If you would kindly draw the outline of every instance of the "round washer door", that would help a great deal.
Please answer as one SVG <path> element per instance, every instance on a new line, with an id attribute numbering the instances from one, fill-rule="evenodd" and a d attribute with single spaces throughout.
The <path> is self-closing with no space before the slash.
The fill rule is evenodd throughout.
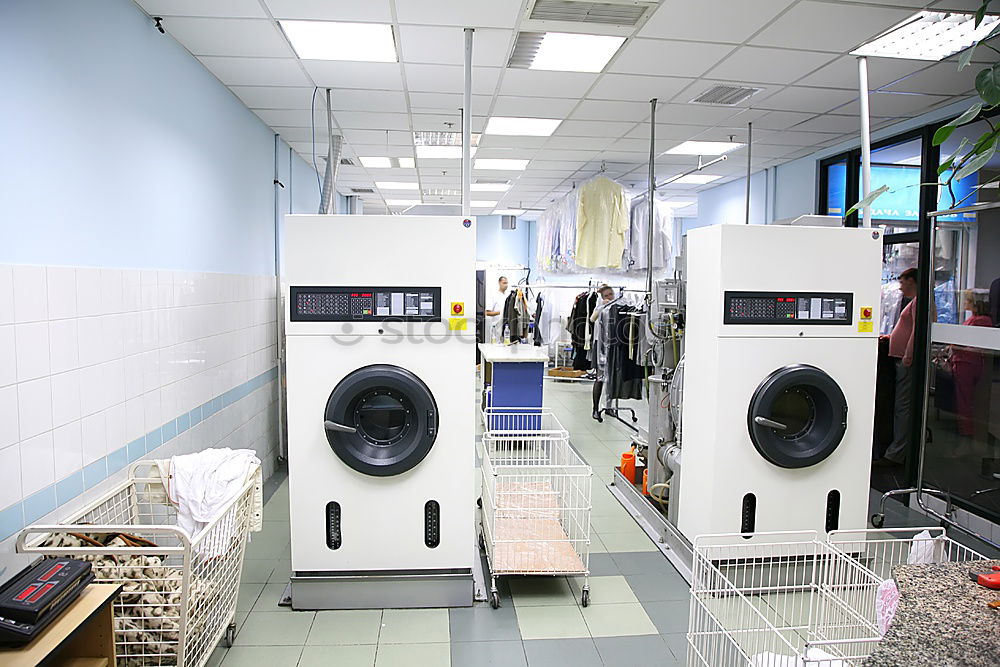
<path id="1" fill-rule="evenodd" d="M 379 364 L 357 369 L 344 378 L 334 389 L 327 402 L 324 422 L 327 439 L 332 449 L 343 462 L 358 472 L 374 476 L 392 476 L 408 471 L 420 463 L 433 446 L 438 430 L 438 413 L 435 400 L 427 386 L 413 373 L 398 366 Z"/>
<path id="2" fill-rule="evenodd" d="M 847 426 L 847 403 L 843 392 L 839 386 L 827 373 L 811 365 L 797 364 L 784 367 L 773 372 L 759 385 L 751 400 L 748 413 L 748 428 L 750 437 L 757 451 L 772 464 L 785 468 L 803 468 L 817 464 L 831 455 L 842 442 Z"/>

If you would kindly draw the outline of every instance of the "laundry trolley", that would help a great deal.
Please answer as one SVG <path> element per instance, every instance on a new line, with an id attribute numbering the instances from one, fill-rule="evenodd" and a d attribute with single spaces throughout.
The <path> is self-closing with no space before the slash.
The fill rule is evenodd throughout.
<path id="1" fill-rule="evenodd" d="M 539 575 L 584 577 L 580 604 L 589 605 L 589 559 L 592 470 L 570 444 L 568 433 L 547 408 L 491 408 L 484 411 L 480 545 L 486 552 L 491 574 L 490 604 L 495 610 L 501 602 L 495 579 L 505 575 Z"/>
<path id="2" fill-rule="evenodd" d="M 198 535 L 191 537 L 177 525 L 177 516 L 154 461 L 137 461 L 130 466 L 127 478 L 96 498 L 63 523 L 29 526 L 18 535 L 17 550 L 49 557 L 72 557 L 92 561 L 97 583 L 121 584 L 124 588 L 113 604 L 117 667 L 203 667 L 222 638 L 231 646 L 236 634 L 235 615 L 242 566 L 260 478 L 255 470 L 238 494 Z"/>

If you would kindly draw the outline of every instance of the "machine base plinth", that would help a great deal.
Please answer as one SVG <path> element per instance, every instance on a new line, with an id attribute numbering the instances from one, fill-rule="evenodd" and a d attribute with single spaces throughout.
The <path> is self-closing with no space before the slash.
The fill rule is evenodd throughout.
<path id="1" fill-rule="evenodd" d="M 692 576 L 693 550 L 691 544 L 648 498 L 616 468 L 613 481 L 608 488 L 643 530 L 653 541 L 657 547 L 685 579 L 690 583 Z"/>
<path id="2" fill-rule="evenodd" d="M 368 574 L 331 575 L 327 573 L 316 575 L 299 573 L 291 577 L 292 609 L 300 610 L 469 607 L 473 602 L 473 578 L 471 569 L 460 573 L 419 572 L 400 574 L 382 574 L 375 572 Z"/>

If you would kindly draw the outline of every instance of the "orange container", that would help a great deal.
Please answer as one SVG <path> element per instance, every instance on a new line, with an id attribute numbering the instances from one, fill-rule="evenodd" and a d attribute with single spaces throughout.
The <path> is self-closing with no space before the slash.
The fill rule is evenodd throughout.
<path id="1" fill-rule="evenodd" d="M 648 495 L 648 491 L 647 487 L 648 481 L 648 469 L 644 469 L 642 479 L 642 492 L 644 495 Z"/>
<path id="2" fill-rule="evenodd" d="M 635 480 L 635 452 L 631 450 L 626 452 L 622 453 L 620 466 L 623 476 L 632 483 L 634 484 Z"/>

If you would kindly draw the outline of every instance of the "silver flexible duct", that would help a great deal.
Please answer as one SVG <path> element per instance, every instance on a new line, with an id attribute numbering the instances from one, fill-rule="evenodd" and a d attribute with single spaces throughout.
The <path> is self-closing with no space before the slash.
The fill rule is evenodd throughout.
<path id="1" fill-rule="evenodd" d="M 335 192 L 336 181 L 342 150 L 342 137 L 333 134 L 332 123 L 332 115 L 330 97 L 330 89 L 326 89 L 326 107 L 328 138 L 327 160 L 320 204 L 318 214 L 331 214 L 336 213 L 336 203 Z"/>

